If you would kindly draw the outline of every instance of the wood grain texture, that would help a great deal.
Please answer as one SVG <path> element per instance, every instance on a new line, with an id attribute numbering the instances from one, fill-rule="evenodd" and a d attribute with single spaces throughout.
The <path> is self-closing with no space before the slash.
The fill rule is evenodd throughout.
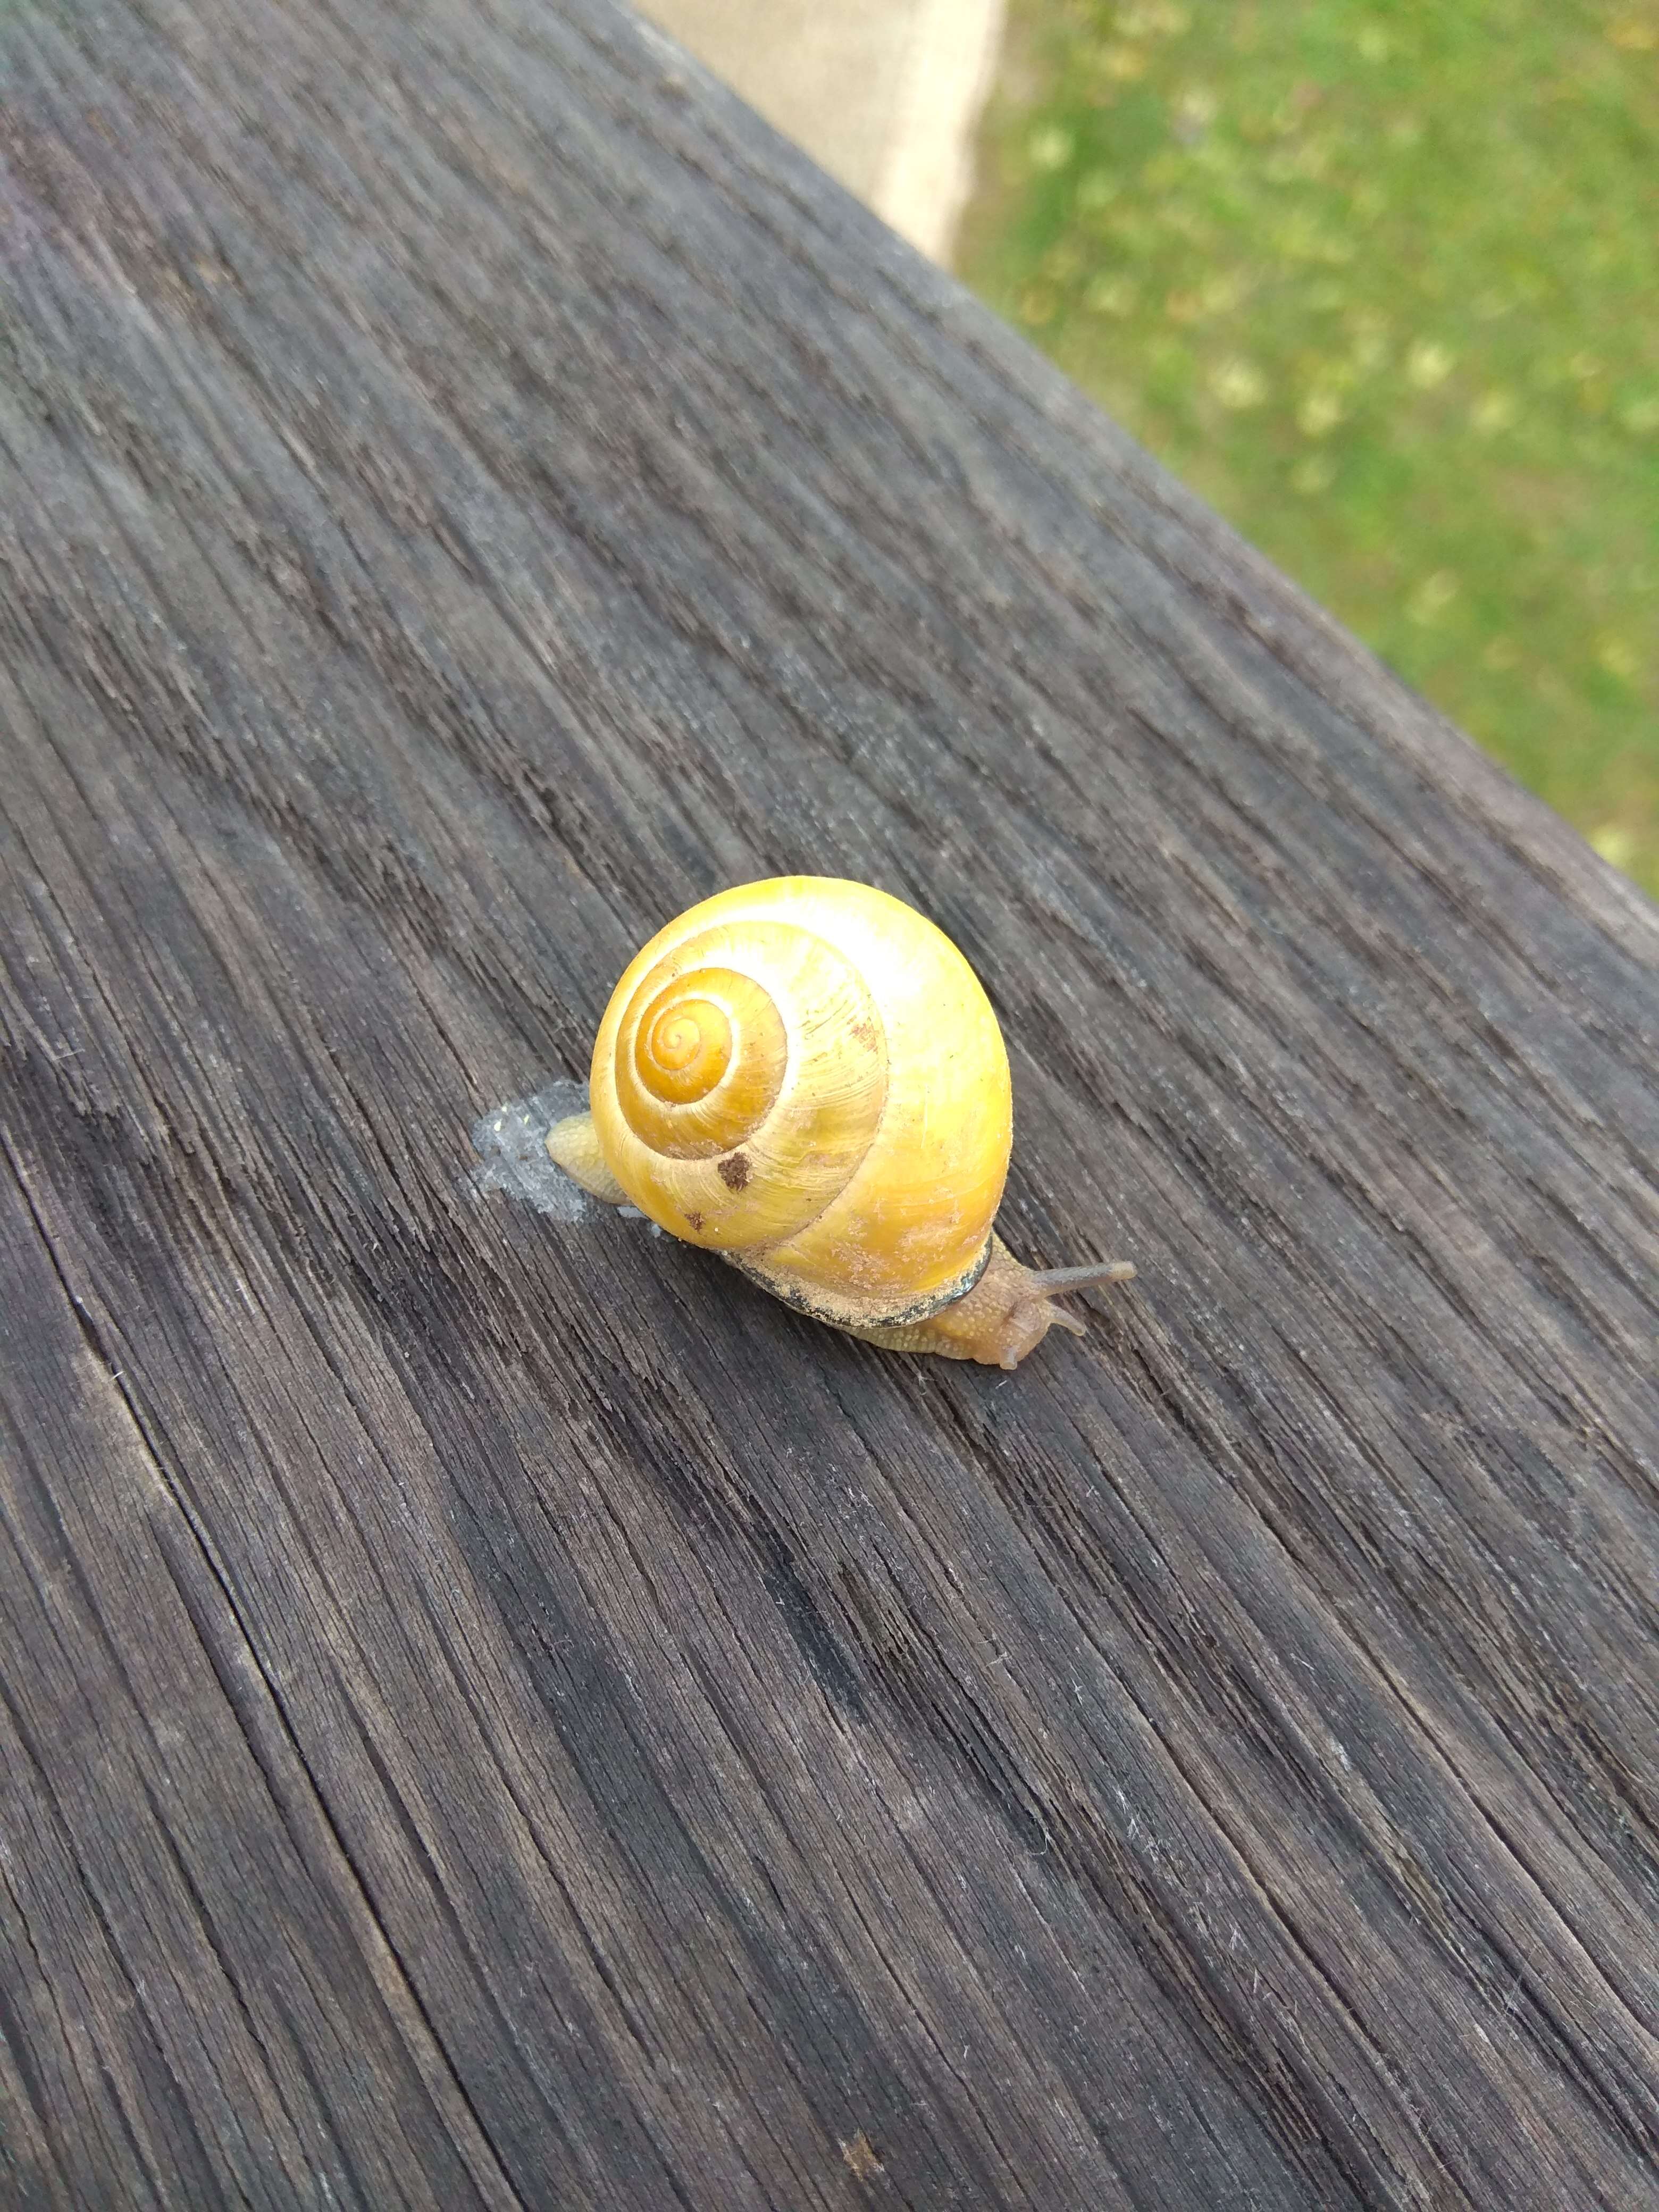
<path id="1" fill-rule="evenodd" d="M 1015 340 L 649 33 L 594 0 L 8 0 L 0 9 L 0 2197 L 20 2206 L 1033 2207 L 1647 2207 L 1659 2155 L 1659 929 L 1652 909 L 1220 526 Z M 472 1185 L 467 1130 L 490 1107 L 580 1070 L 611 982 L 663 919 L 726 883 L 793 868 L 876 881 L 939 919 L 982 972 L 1010 1039 L 1019 1133 L 1004 1234 L 1031 1261 L 1128 1253 L 1141 1279 L 1010 1377 L 884 1354 L 797 1319 L 709 1260 L 604 1215 L 558 1223 Z"/>

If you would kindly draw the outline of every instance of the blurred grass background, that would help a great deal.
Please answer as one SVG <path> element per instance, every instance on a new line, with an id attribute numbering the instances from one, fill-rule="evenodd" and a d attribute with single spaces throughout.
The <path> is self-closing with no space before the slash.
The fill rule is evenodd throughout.
<path id="1" fill-rule="evenodd" d="M 959 272 L 1253 541 L 1580 829 L 1604 855 L 1659 896 L 1659 0 L 1012 0 L 1005 64 L 984 126 L 980 182 L 955 257 Z"/>

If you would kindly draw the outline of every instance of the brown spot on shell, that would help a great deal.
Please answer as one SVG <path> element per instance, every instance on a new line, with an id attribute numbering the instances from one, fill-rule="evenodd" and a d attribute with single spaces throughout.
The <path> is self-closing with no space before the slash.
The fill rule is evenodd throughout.
<path id="1" fill-rule="evenodd" d="M 718 1163 L 718 1172 L 722 1181 L 733 1191 L 739 1191 L 745 1188 L 750 1176 L 750 1164 L 746 1155 L 739 1150 Z"/>
<path id="2" fill-rule="evenodd" d="M 688 1224 L 694 1233 L 700 1232 L 703 1227 L 704 1217 L 701 1212 L 688 1210 L 685 1218 Z"/>

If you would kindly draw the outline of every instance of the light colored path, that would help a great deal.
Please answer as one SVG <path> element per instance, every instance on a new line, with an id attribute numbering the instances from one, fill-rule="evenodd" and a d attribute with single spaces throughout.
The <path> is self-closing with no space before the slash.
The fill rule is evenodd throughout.
<path id="1" fill-rule="evenodd" d="M 637 0 L 641 13 L 666 30 L 921 251 L 945 263 L 970 183 L 972 138 L 1000 48 L 1005 0 Z"/>

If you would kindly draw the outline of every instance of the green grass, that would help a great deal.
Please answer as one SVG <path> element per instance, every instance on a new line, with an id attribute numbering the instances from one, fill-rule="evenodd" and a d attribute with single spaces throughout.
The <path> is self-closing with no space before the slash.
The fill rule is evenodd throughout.
<path id="1" fill-rule="evenodd" d="M 963 229 L 961 271 L 1170 465 L 1645 887 L 1659 895 L 1659 0 L 1012 0 L 1009 50 L 987 125 L 983 185 Z"/>

